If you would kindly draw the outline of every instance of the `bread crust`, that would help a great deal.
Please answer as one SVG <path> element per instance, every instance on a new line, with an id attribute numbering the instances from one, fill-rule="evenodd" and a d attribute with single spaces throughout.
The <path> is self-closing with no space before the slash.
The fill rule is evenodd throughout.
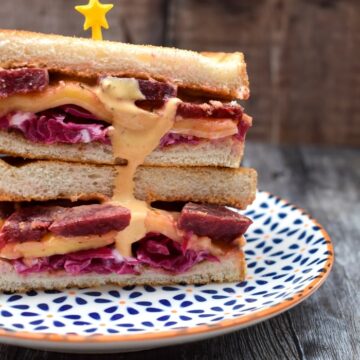
<path id="1" fill-rule="evenodd" d="M 135 196 L 150 203 L 155 201 L 174 202 L 178 201 L 183 202 L 192 202 L 207 203 L 228 206 L 232 206 L 239 209 L 244 209 L 253 202 L 256 196 L 257 180 L 257 173 L 254 169 L 248 168 L 239 168 L 235 169 L 231 168 L 195 167 L 168 167 L 144 166 L 139 167 L 135 175 Z M 182 184 L 187 187 L 188 191 L 184 191 Z M 157 188 L 161 183 L 162 191 Z"/>
<path id="2" fill-rule="evenodd" d="M 46 34 L 14 30 L 0 30 L 0 67 L 6 68 L 27 67 L 45 67 L 51 71 L 77 77 L 94 78 L 100 75 L 109 75 L 142 78 L 146 79 L 151 78 L 161 81 L 169 81 L 184 89 L 220 98 L 246 100 L 249 96 L 249 83 L 243 54 L 239 52 L 229 53 L 214 53 L 210 52 L 198 53 L 193 51 L 147 45 L 136 45 L 107 41 L 94 41 L 89 39 Z"/>

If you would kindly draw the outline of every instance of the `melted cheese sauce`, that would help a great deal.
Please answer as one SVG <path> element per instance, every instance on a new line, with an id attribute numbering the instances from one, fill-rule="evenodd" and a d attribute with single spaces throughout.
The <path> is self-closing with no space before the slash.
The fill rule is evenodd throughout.
<path id="1" fill-rule="evenodd" d="M 109 77 L 103 79 L 99 87 L 93 87 L 73 82 L 68 82 L 61 81 L 57 86 L 50 86 L 44 91 L 39 93 L 20 95 L 15 95 L 1 100 L 0 107 L 0 117 L 14 111 L 19 111 L 36 113 L 59 106 L 71 104 L 79 106 L 94 114 L 97 118 L 105 121 L 111 123 L 115 112 L 126 113 L 133 118 L 127 123 L 133 130 L 137 129 L 141 130 L 152 125 L 151 121 L 146 122 L 138 119 L 145 117 L 156 119 L 157 115 L 138 108 L 134 103 L 137 100 L 141 100 L 145 99 L 139 88 L 138 83 L 136 79 L 118 78 Z M 230 119 L 217 119 L 216 121 L 204 119 L 178 119 L 171 128 L 171 132 L 179 134 L 195 136 L 206 139 L 216 139 L 236 134 L 238 130 L 236 122 Z M 117 98 L 123 100 L 119 102 L 112 100 Z M 101 97 L 105 102 L 101 102 Z"/>
<path id="2" fill-rule="evenodd" d="M 99 86 L 91 88 L 77 83 L 63 82 L 56 86 L 50 87 L 45 92 L 29 95 L 17 95 L 1 100 L 0 111 L 0 116 L 12 111 L 39 112 L 50 108 L 68 104 L 77 105 L 91 112 L 99 118 L 112 124 L 112 128 L 110 132 L 114 157 L 128 160 L 127 166 L 117 166 L 118 172 L 114 186 L 113 197 L 111 203 L 126 207 L 131 211 L 131 220 L 129 226 L 120 232 L 114 232 L 101 236 L 96 236 L 64 238 L 48 234 L 39 242 L 9 243 L 0 251 L 0 256 L 8 259 L 50 256 L 106 246 L 115 242 L 116 248 L 122 256 L 128 257 L 132 256 L 131 248 L 133 243 L 141 239 L 149 232 L 161 233 L 175 241 L 181 242 L 185 233 L 176 228 L 176 220 L 179 214 L 164 211 L 151 208 L 146 202 L 135 199 L 134 194 L 134 175 L 137 168 L 158 145 L 162 137 L 169 131 L 202 137 L 217 138 L 216 134 L 228 136 L 237 133 L 237 126 L 234 121 L 225 119 L 215 122 L 210 120 L 188 119 L 179 120 L 175 122 L 177 105 L 182 100 L 175 98 L 168 100 L 162 109 L 152 112 L 141 109 L 135 105 L 135 101 L 145 98 L 139 88 L 138 81 L 131 79 L 107 77 L 100 80 Z M 208 249 L 215 255 L 222 255 L 225 250 L 211 242 L 210 238 L 193 235 L 188 242 L 192 247 L 200 250 Z"/>
<path id="3" fill-rule="evenodd" d="M 104 235 L 98 235 L 75 237 L 62 237 L 48 234 L 41 239 L 41 241 L 28 241 L 20 243 L 19 242 L 6 244 L 0 251 L 0 257 L 8 259 L 15 259 L 25 257 L 25 258 L 48 257 L 48 256 L 65 254 L 77 251 L 85 250 L 102 247 L 112 244 L 115 241 L 116 231 L 112 231 Z"/>
<path id="4" fill-rule="evenodd" d="M 46 91 L 39 93 L 19 95 L 12 96 L 1 100 L 0 105 L 0 116 L 6 115 L 10 112 L 15 111 L 31 112 L 35 113 L 59 106 L 70 104 L 77 105 L 87 110 L 93 114 L 98 118 L 106 121 L 111 118 L 111 113 L 108 112 L 102 103 L 98 98 L 92 89 L 87 86 L 71 82 L 61 82 L 56 86 L 50 86 Z"/>

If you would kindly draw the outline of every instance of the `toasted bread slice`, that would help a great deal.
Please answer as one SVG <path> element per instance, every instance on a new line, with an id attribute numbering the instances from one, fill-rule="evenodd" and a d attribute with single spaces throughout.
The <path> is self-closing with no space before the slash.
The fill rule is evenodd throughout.
<path id="1" fill-rule="evenodd" d="M 88 163 L 101 164 L 125 164 L 127 160 L 114 158 L 111 145 L 104 144 L 97 142 L 85 144 L 50 144 L 36 143 L 25 139 L 22 135 L 14 132 L 10 132 L 0 131 L 0 153 L 12 156 L 30 159 L 60 160 L 64 161 Z M 163 166 L 215 166 L 230 167 L 234 168 L 238 167 L 242 158 L 244 149 L 244 143 L 230 137 L 224 139 L 213 141 L 203 140 L 196 144 L 190 144 L 182 143 L 154 150 L 145 160 L 144 165 Z"/>
<path id="2" fill-rule="evenodd" d="M 257 177 L 256 170 L 245 168 L 234 169 L 226 168 L 204 167 L 163 167 L 141 166 L 137 169 L 135 176 L 135 196 L 139 199 L 149 202 L 158 201 L 191 201 L 232 206 L 242 209 L 251 203 L 255 197 Z M 0 201 L 26 201 L 37 200 L 42 201 L 56 199 L 70 199 L 74 201 L 78 199 L 106 199 L 112 197 L 117 170 L 117 166 L 95 165 L 49 161 L 37 161 L 13 164 L 0 160 Z"/>
<path id="3" fill-rule="evenodd" d="M 190 284 L 202 284 L 212 282 L 231 282 L 244 280 L 246 268 L 244 256 L 243 252 L 240 250 L 229 253 L 225 256 L 219 257 L 219 262 L 204 261 L 196 265 L 187 272 L 179 274 L 172 274 L 159 270 L 144 267 L 140 275 L 97 274 L 92 273 L 74 276 L 64 272 L 52 273 L 45 272 L 24 275 L 18 274 L 10 263 L 0 260 L 0 271 L 2 275 L 0 279 L 0 290 L 5 291 L 25 291 L 35 289 L 59 289 L 71 287 L 96 287 L 107 284 L 114 284 L 122 286 L 139 285 L 162 285 L 183 283 Z"/>
<path id="4" fill-rule="evenodd" d="M 145 159 L 144 165 L 159 166 L 206 166 L 221 167 L 238 168 L 243 157 L 245 145 L 244 141 L 239 141 L 231 137 L 230 137 L 213 141 L 203 140 L 196 144 L 188 144 L 184 143 L 156 149 Z"/>
<path id="5" fill-rule="evenodd" d="M 151 78 L 168 81 L 176 84 L 181 88 L 190 90 L 196 93 L 206 93 L 213 96 L 234 99 L 247 99 L 249 95 L 249 83 L 243 54 L 239 52 L 231 53 L 199 53 L 191 51 L 145 45 L 136 45 L 105 41 L 94 41 L 89 39 L 11 30 L 0 30 L 0 67 L 6 68 L 23 67 L 45 67 L 52 71 L 78 77 L 96 77 L 104 74 L 109 75 L 142 78 Z"/>

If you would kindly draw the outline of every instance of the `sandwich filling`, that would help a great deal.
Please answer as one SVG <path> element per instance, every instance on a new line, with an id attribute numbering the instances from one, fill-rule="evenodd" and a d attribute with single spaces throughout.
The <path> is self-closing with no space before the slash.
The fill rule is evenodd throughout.
<path id="1" fill-rule="evenodd" d="M 90 86 L 84 83 L 69 81 L 60 81 L 49 84 L 49 75 L 45 69 L 0 70 L 0 84 L 2 88 L 0 92 L 1 105 L 0 112 L 0 130 L 17 132 L 29 141 L 48 144 L 60 143 L 71 144 L 98 142 L 111 146 L 110 132 L 114 130 L 109 118 L 109 114 L 99 100 L 99 94 L 104 78 L 100 79 L 98 84 Z M 214 141 L 231 137 L 239 141 L 244 141 L 245 135 L 251 124 L 251 118 L 244 114 L 242 108 L 234 102 L 224 104 L 218 101 L 200 102 L 193 103 L 180 100 L 177 106 L 175 120 L 171 129 L 163 136 L 158 145 L 163 148 L 181 143 L 196 144 L 201 140 Z M 153 111 L 163 107 L 168 100 L 177 97 L 177 90 L 175 86 L 157 81 L 126 78 L 112 78 L 112 82 L 116 84 L 116 91 L 120 92 L 118 96 L 132 100 L 138 108 Z"/>
<path id="2" fill-rule="evenodd" d="M 213 101 L 202 103 L 185 102 L 178 94 L 175 86 L 157 81 L 107 76 L 101 77 L 96 85 L 69 81 L 50 82 L 47 71 L 42 69 L 0 70 L 0 131 L 17 131 L 30 141 L 51 144 L 60 142 L 69 144 L 99 142 L 111 147 L 115 159 L 127 159 L 127 166 L 118 166 L 112 199 L 103 203 L 68 207 L 56 206 L 19 206 L 0 220 L 0 257 L 12 263 L 19 273 L 64 271 L 71 274 L 77 274 L 89 272 L 128 274 L 139 274 L 144 266 L 173 273 L 185 272 L 198 263 L 205 260 L 217 261 L 218 257 L 242 247 L 244 243 L 243 235 L 251 223 L 249 219 L 232 210 L 213 205 L 187 203 L 180 212 L 171 212 L 154 208 L 134 197 L 134 173 L 150 153 L 158 147 L 170 146 L 182 141 L 191 143 L 203 139 L 214 140 L 230 137 L 243 141 L 251 120 L 238 104 Z"/>
<path id="3" fill-rule="evenodd" d="M 123 256 L 116 248 L 116 235 L 130 225 L 131 216 L 130 209 L 105 203 L 77 206 L 41 205 L 17 204 L 17 210 L 11 208 L 11 204 L 1 204 L 0 257 L 12 263 L 17 271 L 25 274 L 46 271 L 64 271 L 71 274 L 77 274 L 89 272 L 129 274 L 140 273 L 143 266 L 175 273 L 184 272 L 203 260 L 218 261 L 218 257 L 236 249 L 244 243 L 243 235 L 252 222 L 245 216 L 221 206 L 187 203 L 179 213 L 159 211 L 171 221 L 172 232 L 176 232 L 176 236 L 170 233 L 149 232 L 142 238 L 132 244 L 131 256 Z"/>

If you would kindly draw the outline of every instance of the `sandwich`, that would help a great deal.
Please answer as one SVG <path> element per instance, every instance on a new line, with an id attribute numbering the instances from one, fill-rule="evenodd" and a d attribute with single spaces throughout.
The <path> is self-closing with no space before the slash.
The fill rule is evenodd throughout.
<path id="1" fill-rule="evenodd" d="M 12 291 L 40 288 L 55 289 L 73 286 L 86 287 L 111 283 L 120 285 L 188 283 L 192 284 L 243 280 L 246 268 L 243 250 L 245 233 L 252 221 L 240 213 L 255 199 L 257 171 L 240 167 L 246 134 L 253 120 L 236 101 L 249 98 L 249 86 L 243 53 L 202 53 L 159 47 L 134 45 L 9 30 L 0 30 L 0 171 L 0 289 Z"/>

